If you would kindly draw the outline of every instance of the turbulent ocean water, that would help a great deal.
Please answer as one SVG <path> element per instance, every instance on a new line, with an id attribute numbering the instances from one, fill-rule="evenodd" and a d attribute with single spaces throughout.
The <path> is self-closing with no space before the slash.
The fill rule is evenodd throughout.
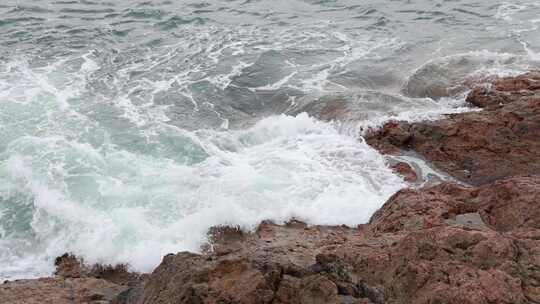
<path id="1" fill-rule="evenodd" d="M 183 250 L 196 251 L 207 242 L 207 229 L 217 225 L 234 225 L 249 230 L 265 219 L 282 222 L 294 217 L 312 224 L 343 224 L 353 226 L 364 222 L 405 183 L 389 169 L 386 159 L 364 143 L 360 134 L 370 127 L 376 127 L 390 119 L 420 120 L 438 118 L 441 114 L 471 110 L 465 102 L 462 82 L 497 75 L 512 75 L 540 67 L 540 2 L 535 0 L 499 1 L 431 0 L 219 0 L 197 1 L 86 0 L 66 1 L 40 0 L 1 0 L 0 5 L 0 279 L 28 278 L 52 274 L 54 257 L 69 251 L 92 263 L 127 263 L 136 271 L 151 271 L 165 254 Z M 320 120 L 325 102 L 338 99 L 348 111 L 331 123 Z"/>

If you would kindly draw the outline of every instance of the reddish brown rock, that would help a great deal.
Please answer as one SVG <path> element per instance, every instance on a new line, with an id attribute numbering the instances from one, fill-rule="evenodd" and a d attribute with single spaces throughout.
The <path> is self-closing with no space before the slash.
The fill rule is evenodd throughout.
<path id="1" fill-rule="evenodd" d="M 410 189 L 405 189 L 400 191 L 394 195 L 385 203 L 383 207 L 372 216 L 369 227 L 369 231 L 374 232 L 381 233 L 405 231 L 414 231 L 426 229 L 434 227 L 447 225 L 447 221 L 454 218 L 458 215 L 477 211 L 477 206 L 474 204 L 470 204 L 471 197 L 474 196 L 474 191 L 468 188 L 464 188 L 452 183 L 445 183 L 432 187 L 426 188 L 421 191 Z"/>
<path id="2" fill-rule="evenodd" d="M 477 188 L 466 188 L 449 183 L 421 190 L 402 190 L 389 200 L 382 209 L 375 214 L 368 228 L 366 238 L 356 245 L 363 249 L 356 250 L 343 246 L 336 254 L 354 266 L 355 272 L 363 275 L 363 279 L 373 285 L 385 286 L 386 296 L 390 303 L 432 303 L 436 301 L 442 303 L 528 303 L 540 300 L 537 278 L 540 273 L 540 242 L 535 239 L 540 231 L 524 224 L 523 212 L 509 218 L 510 225 L 475 225 L 457 220 L 460 216 L 482 213 L 496 208 L 505 200 L 509 208 L 519 209 L 527 204 L 529 208 L 538 208 L 540 201 L 536 198 L 540 193 L 540 177 L 518 177 Z M 498 213 L 504 219 L 508 219 L 505 215 Z"/>
<path id="3" fill-rule="evenodd" d="M 399 153 L 399 150 L 414 150 L 437 167 L 462 181 L 475 185 L 484 184 L 510 176 L 528 174 L 538 174 L 540 170 L 540 91 L 539 84 L 540 78 L 539 74 L 528 74 L 514 78 L 506 78 L 495 81 L 487 92 L 485 88 L 474 89 L 468 99 L 471 103 L 487 107 L 482 111 L 449 115 L 444 119 L 436 121 L 415 123 L 397 122 L 389 122 L 380 130 L 368 136 L 367 142 L 385 153 Z"/>
<path id="4" fill-rule="evenodd" d="M 332 277 L 324 274 L 329 268 L 322 265 L 317 269 L 309 269 L 315 264 L 316 256 L 326 245 L 333 246 L 340 240 L 344 241 L 353 231 L 347 228 L 307 227 L 303 224 L 295 222 L 285 226 L 279 226 L 268 223 L 261 224 L 257 233 L 249 234 L 244 233 L 234 236 L 234 230 L 226 229 L 216 241 L 216 250 L 205 255 L 182 253 L 166 256 L 161 264 L 151 275 L 137 303 L 340 303 L 338 292 L 339 275 Z"/>
<path id="5" fill-rule="evenodd" d="M 499 231 L 509 231 L 521 228 L 531 228 L 540 229 L 540 209 L 538 206 L 540 201 L 539 176 L 533 176 L 531 177 L 522 177 L 518 179 L 513 179 L 498 181 L 489 187 L 484 187 L 479 191 L 478 200 L 482 202 L 479 210 L 484 221 Z"/>
<path id="6" fill-rule="evenodd" d="M 467 98 L 467 101 L 476 106 L 483 108 L 492 107 L 496 107 L 513 102 L 522 98 L 535 95 L 538 90 L 540 90 L 540 72 L 534 72 L 514 77 L 509 77 L 492 80 L 490 83 L 478 84 L 474 86 Z"/>
<path id="7" fill-rule="evenodd" d="M 502 92 L 530 91 L 540 90 L 540 72 L 531 72 L 519 76 L 513 77 L 509 77 L 497 79 L 493 82 L 494 90 Z"/>
<path id="8" fill-rule="evenodd" d="M 482 231 L 470 230 L 457 226 L 431 228 L 402 234 L 383 234 L 353 245 L 361 246 L 362 250 L 351 250 L 354 248 L 342 248 L 342 255 L 346 262 L 352 264 L 355 272 L 362 276 L 365 281 L 373 285 L 382 286 L 387 303 L 526 303 L 526 296 L 521 286 L 522 280 L 515 270 L 520 266 L 515 261 L 517 254 L 511 238 L 507 238 L 493 231 Z"/>
<path id="9" fill-rule="evenodd" d="M 399 162 L 391 166 L 394 171 L 403 177 L 405 181 L 411 183 L 415 183 L 418 179 L 418 177 L 414 169 L 408 164 L 404 162 Z"/>
<path id="10" fill-rule="evenodd" d="M 471 303 L 530 303 L 540 300 L 540 229 L 536 229 L 537 219 L 533 211 L 540 207 L 540 176 L 511 178 L 477 188 L 471 188 L 448 183 L 418 190 L 406 189 L 397 193 L 374 215 L 370 223 L 357 228 L 316 226 L 309 227 L 297 220 L 283 226 L 265 222 L 253 233 L 245 233 L 235 229 L 214 229 L 214 250 L 201 254 L 182 253 L 166 256 L 161 264 L 150 276 L 145 285 L 131 290 L 134 295 L 126 303 Z M 507 213 L 502 210 L 513 208 L 525 211 Z"/>
<path id="11" fill-rule="evenodd" d="M 399 154 L 400 150 L 406 150 L 411 148 L 410 146 L 411 134 L 409 130 L 410 126 L 404 122 L 397 122 L 391 121 L 386 123 L 382 128 L 366 136 L 367 143 L 374 147 L 382 153 L 385 154 Z"/>

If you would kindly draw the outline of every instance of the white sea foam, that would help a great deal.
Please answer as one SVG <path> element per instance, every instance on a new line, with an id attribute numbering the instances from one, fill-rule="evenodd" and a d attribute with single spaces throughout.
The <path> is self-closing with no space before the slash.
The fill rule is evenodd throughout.
<path id="1" fill-rule="evenodd" d="M 218 225 L 234 225 L 250 231 L 262 220 L 285 221 L 293 217 L 315 224 L 346 224 L 351 226 L 366 222 L 374 211 L 391 195 L 403 185 L 403 181 L 388 169 L 382 156 L 361 141 L 340 133 L 332 124 L 320 122 L 306 115 L 269 117 L 246 129 L 225 131 L 211 130 L 188 131 L 167 124 L 165 120 L 153 118 L 153 102 L 140 103 L 131 92 L 143 89 L 169 90 L 172 83 L 141 81 L 128 92 L 107 100 L 107 95 L 87 96 L 87 88 L 101 64 L 88 52 L 80 61 L 68 59 L 45 68 L 33 69 L 26 63 L 3 67 L 0 80 L 10 83 L 12 77 L 19 77 L 20 91 L 10 91 L 2 104 L 2 126 L 10 131 L 1 134 L 4 144 L 0 157 L 0 187 L 2 228 L 0 242 L 0 265 L 11 265 L 0 270 L 0 277 L 10 279 L 51 274 L 53 258 L 65 252 L 73 252 L 82 256 L 89 262 L 128 263 L 136 270 L 149 271 L 158 264 L 163 254 L 183 250 L 198 251 L 205 242 L 208 228 Z M 78 67 L 77 76 L 57 78 L 61 69 Z M 121 87 L 123 80 L 130 73 L 124 70 L 113 84 Z M 66 107 L 57 107 L 58 98 L 66 103 Z"/>
<path id="2" fill-rule="evenodd" d="M 159 157 L 153 157 L 113 149 L 97 150 L 88 145 L 60 138 L 44 138 L 26 137 L 11 143 L 6 152 L 2 154 L 3 198 L 8 201 L 23 192 L 29 193 L 34 215 L 31 224 L 34 244 L 40 251 L 24 253 L 38 256 L 37 260 L 44 263 L 40 269 L 47 269 L 53 257 L 67 251 L 77 252 L 90 262 L 127 262 L 137 270 L 148 271 L 158 263 L 164 254 L 181 250 L 197 251 L 205 240 L 206 231 L 214 225 L 236 225 L 249 230 L 265 219 L 282 222 L 294 217 L 312 224 L 341 224 L 354 225 L 366 222 L 370 216 L 386 199 L 404 184 L 387 168 L 382 157 L 367 145 L 350 137 L 341 135 L 329 124 L 316 121 L 305 114 L 296 117 L 284 116 L 270 117 L 245 130 L 224 132 L 200 131 L 195 135 L 209 155 L 203 162 L 190 166 Z M 20 240 L 8 238 L 1 243 L 4 251 L 18 254 L 12 245 Z M 3 276 L 17 275 L 2 272 Z"/>

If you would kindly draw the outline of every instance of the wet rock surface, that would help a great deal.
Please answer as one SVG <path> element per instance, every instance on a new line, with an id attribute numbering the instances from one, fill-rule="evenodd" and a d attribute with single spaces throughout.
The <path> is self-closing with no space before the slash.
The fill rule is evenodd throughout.
<path id="1" fill-rule="evenodd" d="M 482 111 L 448 115 L 444 120 L 417 123 L 397 122 L 389 122 L 381 129 L 367 137 L 367 142 L 384 153 L 398 154 L 403 150 L 413 150 L 437 167 L 461 181 L 475 185 L 482 185 L 503 178 L 520 174 L 537 174 L 540 170 L 540 73 L 531 73 L 520 76 L 495 80 L 491 83 L 477 85 L 466 99 L 472 104 L 483 107 Z"/>
<path id="2" fill-rule="evenodd" d="M 390 167 L 398 174 L 402 176 L 405 181 L 411 183 L 415 183 L 418 179 L 417 173 L 415 171 L 410 165 L 404 162 L 399 162 L 395 164 Z"/>
<path id="3" fill-rule="evenodd" d="M 91 278 L 69 278 L 55 277 L 53 278 L 44 278 L 32 280 L 20 280 L 5 282 L 0 286 L 0 303 L 13 304 L 62 304 L 85 303 L 94 304 L 111 303 L 116 296 L 127 288 L 127 286 L 118 285 L 103 279 Z"/>

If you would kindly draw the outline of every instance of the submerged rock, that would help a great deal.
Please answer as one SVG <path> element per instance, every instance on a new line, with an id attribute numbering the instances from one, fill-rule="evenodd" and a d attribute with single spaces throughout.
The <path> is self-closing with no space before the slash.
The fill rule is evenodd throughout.
<path id="1" fill-rule="evenodd" d="M 495 76 L 488 73 L 478 73 L 478 71 L 484 70 L 495 65 L 504 66 L 511 66 L 520 61 L 520 58 L 503 54 L 482 51 L 469 53 L 458 54 L 442 57 L 428 62 L 415 71 L 407 80 L 402 89 L 403 93 L 411 97 L 428 97 L 436 100 L 445 97 L 453 96 L 465 92 L 480 82 L 494 80 Z"/>

